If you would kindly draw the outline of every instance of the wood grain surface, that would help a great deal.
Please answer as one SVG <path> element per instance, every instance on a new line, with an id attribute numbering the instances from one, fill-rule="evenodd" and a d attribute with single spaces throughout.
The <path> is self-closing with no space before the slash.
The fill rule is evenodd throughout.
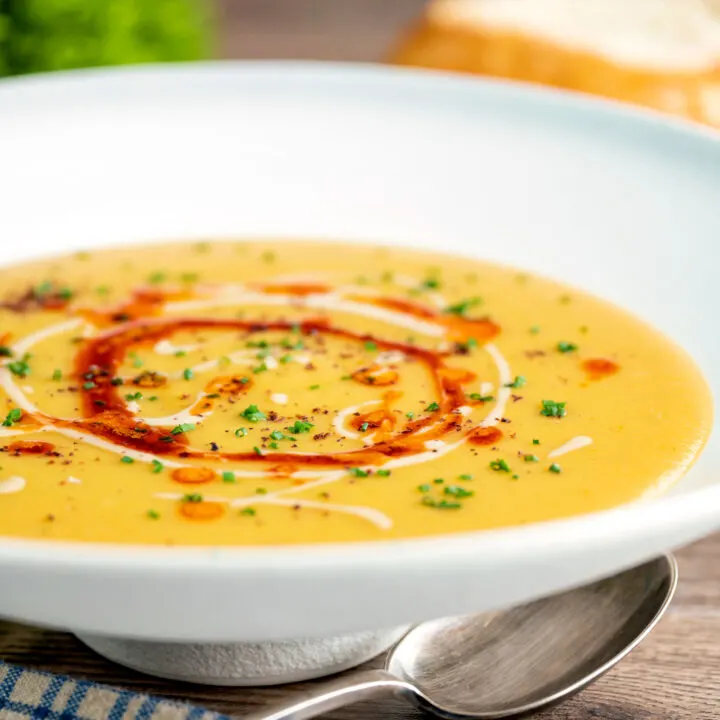
<path id="1" fill-rule="evenodd" d="M 720 535 L 679 552 L 681 580 L 678 595 L 667 617 L 644 643 L 607 676 L 581 694 L 558 707 L 534 716 L 541 720 L 720 720 Z M 406 26 L 422 10 L 423 0 L 222 0 L 217 17 L 222 36 L 221 53 L 227 57 L 244 58 L 288 57 L 371 61 L 383 58 Z M 211 709 L 239 715 L 287 692 L 284 688 L 257 689 L 215 689 L 157 680 L 129 671 L 101 659 L 68 634 L 37 629 L 0 621 L 0 660 L 202 704 Z M 326 716 L 331 720 L 403 720 L 421 716 L 399 701 L 385 700 L 349 708 Z"/>

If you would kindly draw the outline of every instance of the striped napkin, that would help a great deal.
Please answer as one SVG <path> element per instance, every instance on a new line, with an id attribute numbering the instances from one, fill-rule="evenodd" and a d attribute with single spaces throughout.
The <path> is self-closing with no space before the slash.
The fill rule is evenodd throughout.
<path id="1" fill-rule="evenodd" d="M 35 671 L 0 663 L 0 720 L 228 720 L 227 717 L 207 710 L 125 690 L 116 689 L 86 681 L 76 681 L 66 677 Z"/>

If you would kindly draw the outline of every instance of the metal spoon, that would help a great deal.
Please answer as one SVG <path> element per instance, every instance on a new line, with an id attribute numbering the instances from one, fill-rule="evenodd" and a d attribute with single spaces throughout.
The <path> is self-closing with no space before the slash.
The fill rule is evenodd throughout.
<path id="1" fill-rule="evenodd" d="M 669 605 L 677 585 L 677 566 L 672 556 L 664 556 L 638 567 L 589 585 L 502 612 L 436 620 L 422 624 L 409 631 L 388 656 L 384 669 L 361 671 L 316 685 L 261 713 L 243 716 L 244 720 L 303 720 L 385 693 L 396 693 L 437 716 L 452 720 L 471 720 L 501 718 L 532 711 L 557 702 L 585 688 L 627 655 L 653 628 Z"/>

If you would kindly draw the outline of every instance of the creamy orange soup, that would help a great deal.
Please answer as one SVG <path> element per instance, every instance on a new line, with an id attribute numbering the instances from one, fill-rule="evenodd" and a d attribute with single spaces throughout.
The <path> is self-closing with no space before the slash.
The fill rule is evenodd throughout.
<path id="1" fill-rule="evenodd" d="M 690 358 L 660 334 L 610 304 L 553 282 L 504 267 L 440 255 L 361 245 L 250 242 L 165 245 L 88 253 L 0 270 L 0 535 L 119 543 L 250 545 L 388 539 L 459 532 L 539 521 L 602 509 L 661 491 L 688 469 L 708 437 L 712 416 L 708 389 Z"/>

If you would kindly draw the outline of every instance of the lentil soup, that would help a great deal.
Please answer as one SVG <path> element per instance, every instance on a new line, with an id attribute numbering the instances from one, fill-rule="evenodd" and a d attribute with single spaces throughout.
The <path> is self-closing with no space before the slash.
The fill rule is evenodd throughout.
<path id="1" fill-rule="evenodd" d="M 149 246 L 79 254 L 0 270 L 0 534 L 13 537 L 178 545 L 256 545 L 405 538 L 523 524 L 603 509 L 662 491 L 689 468 L 709 435 L 712 419 L 710 394 L 700 373 L 686 354 L 653 329 L 613 305 L 553 282 L 503 266 L 401 249 L 336 243 L 247 241 Z"/>

